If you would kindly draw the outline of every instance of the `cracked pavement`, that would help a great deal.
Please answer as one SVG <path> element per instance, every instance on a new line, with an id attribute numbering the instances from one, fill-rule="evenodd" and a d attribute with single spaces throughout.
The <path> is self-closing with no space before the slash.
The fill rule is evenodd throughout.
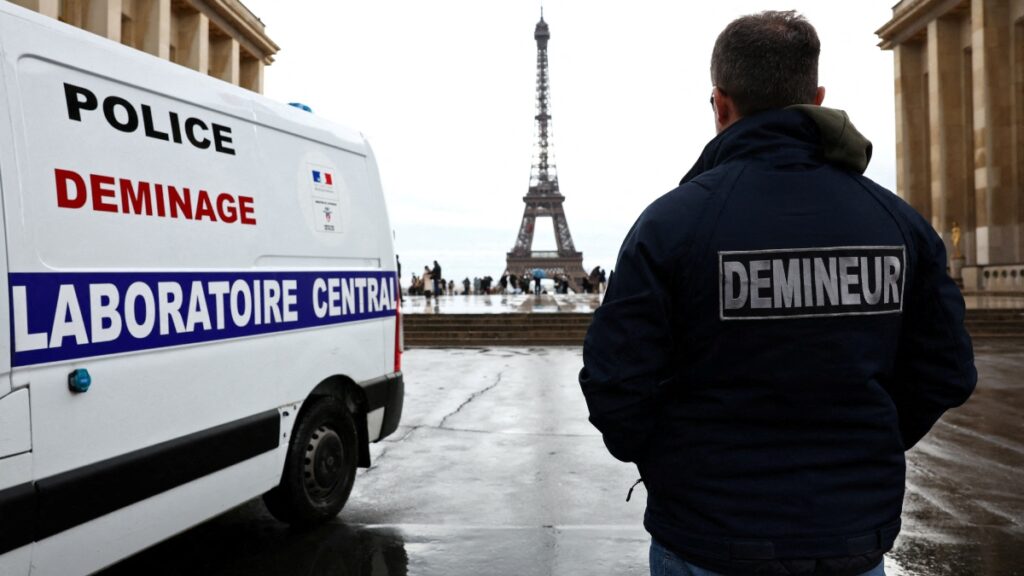
<path id="1" fill-rule="evenodd" d="M 640 484 L 627 504 L 626 492 L 638 477 L 634 467 L 611 458 L 590 422 L 576 379 L 582 361 L 580 348 L 416 349 L 405 354 L 406 396 L 402 425 L 388 438 L 370 447 L 374 466 L 359 472 L 349 503 L 334 522 L 308 531 L 291 530 L 270 517 L 257 499 L 111 568 L 105 575 L 133 574 L 437 576 L 516 575 L 647 575 L 648 536 L 642 527 L 645 492 Z M 1024 576 L 1024 381 L 1024 343 L 1005 341 L 977 343 L 979 389 L 966 406 L 947 414 L 928 437 L 909 454 L 903 532 L 886 560 L 888 576 Z"/>

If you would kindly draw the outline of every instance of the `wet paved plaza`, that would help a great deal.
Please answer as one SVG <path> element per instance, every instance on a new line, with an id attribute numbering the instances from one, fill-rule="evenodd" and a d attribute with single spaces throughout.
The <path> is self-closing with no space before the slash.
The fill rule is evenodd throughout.
<path id="1" fill-rule="evenodd" d="M 947 413 L 926 438 L 908 454 L 907 494 L 904 507 L 903 531 L 891 556 L 902 569 L 892 573 L 919 575 L 1005 575 L 1024 574 L 1024 342 L 1002 341 L 974 342 L 980 381 L 976 391 L 965 406 Z"/>
<path id="2" fill-rule="evenodd" d="M 420 576 L 535 575 L 647 575 L 647 536 L 641 525 L 645 495 L 639 486 L 631 502 L 625 502 L 626 491 L 637 477 L 634 467 L 620 463 L 606 453 L 599 435 L 587 422 L 585 405 L 575 380 L 581 360 L 580 348 L 498 348 L 449 350 L 419 349 L 405 353 L 406 403 L 402 425 L 394 435 L 372 447 L 374 467 L 361 471 L 349 502 L 336 521 L 308 532 L 293 531 L 271 519 L 258 499 L 115 566 L 104 574 L 319 575 L 416 575 Z M 1024 341 L 976 342 L 980 384 L 966 406 L 947 414 L 930 435 L 909 454 L 903 533 L 886 561 L 889 576 L 1000 576 L 1024 573 Z"/>

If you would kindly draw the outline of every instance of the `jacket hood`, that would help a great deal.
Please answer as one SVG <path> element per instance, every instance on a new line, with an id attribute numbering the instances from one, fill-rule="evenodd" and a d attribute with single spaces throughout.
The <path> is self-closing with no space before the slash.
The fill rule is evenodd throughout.
<path id="1" fill-rule="evenodd" d="M 872 143 L 855 128 L 845 111 L 813 105 L 796 105 L 788 108 L 801 111 L 814 121 L 820 133 L 822 149 L 825 161 L 843 168 L 862 173 L 866 170 L 871 158 L 873 148 Z"/>
<path id="2" fill-rule="evenodd" d="M 754 158 L 778 165 L 813 164 L 827 163 L 842 169 L 862 174 L 870 161 L 873 145 L 853 125 L 845 111 L 810 105 L 797 105 L 785 108 L 766 111 L 741 119 L 710 141 L 695 164 L 679 184 L 685 183 L 703 173 L 729 161 L 740 158 Z"/>

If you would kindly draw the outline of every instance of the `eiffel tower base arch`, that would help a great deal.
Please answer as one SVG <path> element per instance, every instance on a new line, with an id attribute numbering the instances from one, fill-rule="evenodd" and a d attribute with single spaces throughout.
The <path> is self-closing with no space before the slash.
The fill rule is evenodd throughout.
<path id="1" fill-rule="evenodd" d="M 578 293 L 583 293 L 583 279 L 588 277 L 582 263 L 582 252 L 562 257 L 555 252 L 532 252 L 524 255 L 507 254 L 506 265 L 506 271 L 521 278 L 525 275 L 532 276 L 533 270 L 540 269 L 544 271 L 546 278 L 556 279 L 565 275 L 572 290 Z"/>

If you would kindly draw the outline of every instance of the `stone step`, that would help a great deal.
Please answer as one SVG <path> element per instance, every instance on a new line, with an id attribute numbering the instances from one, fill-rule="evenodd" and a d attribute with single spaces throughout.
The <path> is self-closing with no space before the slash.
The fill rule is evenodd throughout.
<path id="1" fill-rule="evenodd" d="M 964 323 L 969 329 L 986 326 L 999 327 L 1024 327 L 1024 321 L 973 321 L 969 320 Z"/>
<path id="2" fill-rule="evenodd" d="M 588 321 L 592 318 L 592 314 L 576 313 L 535 313 L 533 314 L 407 314 L 403 316 L 406 320 L 425 323 L 459 321 L 484 322 L 524 321 L 542 323 L 553 323 L 569 321 Z"/>
<path id="3" fill-rule="evenodd" d="M 520 322 L 543 323 L 584 322 L 589 323 L 594 315 L 588 313 L 511 313 L 507 314 L 404 314 L 403 319 L 407 322 L 425 323 L 470 322 Z M 966 321 L 979 320 L 1008 320 L 1024 322 L 1024 310 L 1008 309 L 987 309 L 979 310 L 973 309 L 966 312 Z"/>
<path id="4" fill-rule="evenodd" d="M 430 339 L 446 339 L 461 340 L 515 338 L 527 339 L 531 338 L 548 339 L 576 338 L 582 341 L 586 333 L 581 331 L 557 330 L 559 331 L 523 331 L 519 332 L 507 331 L 449 331 L 425 333 L 405 333 L 405 342 L 422 341 Z"/>
<path id="5" fill-rule="evenodd" d="M 529 318 L 529 315 L 503 315 L 496 318 L 464 318 L 457 316 L 451 316 L 441 319 L 424 320 L 419 318 L 405 317 L 403 321 L 406 333 L 461 331 L 473 330 L 480 331 L 495 331 L 512 332 L 554 330 L 572 330 L 585 332 L 591 322 L 590 316 L 557 319 L 553 318 L 547 318 L 539 320 Z"/>
<path id="6" fill-rule="evenodd" d="M 579 330 L 586 331 L 591 323 L 561 323 L 539 324 L 523 322 L 485 323 L 463 322 L 431 323 L 426 324 L 405 321 L 403 323 L 407 332 L 469 331 L 506 331 L 529 330 Z M 1024 328 L 1024 320 L 975 320 L 969 319 L 964 323 L 968 329 L 989 328 L 997 329 L 1002 328 Z"/>
<path id="7" fill-rule="evenodd" d="M 994 320 L 984 319 L 986 320 L 967 318 L 965 322 L 965 326 L 1024 326 L 1024 320 L 1012 320 L 998 319 Z"/>
<path id="8" fill-rule="evenodd" d="M 581 334 L 586 332 L 588 326 L 532 326 L 528 325 L 518 326 L 491 326 L 469 325 L 454 325 L 419 327 L 414 327 L 410 329 L 409 325 L 404 325 L 405 334 L 424 334 L 459 333 L 535 333 L 535 334 L 564 332 Z"/>
<path id="9" fill-rule="evenodd" d="M 1010 327 L 978 327 L 968 326 L 967 331 L 972 337 L 981 334 L 1001 334 L 1024 333 L 1024 327 L 1020 326 Z"/>
<path id="10" fill-rule="evenodd" d="M 446 340 L 440 339 L 421 342 L 406 342 L 406 349 L 417 348 L 448 347 L 502 346 L 583 346 L 583 339 L 548 340 L 531 338 L 504 338 L 500 340 Z"/>
<path id="11" fill-rule="evenodd" d="M 531 331 L 554 330 L 569 330 L 586 331 L 590 324 L 559 324 L 545 325 L 523 324 L 464 324 L 460 323 L 429 325 L 412 325 L 405 323 L 406 332 L 428 332 L 478 330 L 487 331 L 518 331 L 527 330 Z"/>

